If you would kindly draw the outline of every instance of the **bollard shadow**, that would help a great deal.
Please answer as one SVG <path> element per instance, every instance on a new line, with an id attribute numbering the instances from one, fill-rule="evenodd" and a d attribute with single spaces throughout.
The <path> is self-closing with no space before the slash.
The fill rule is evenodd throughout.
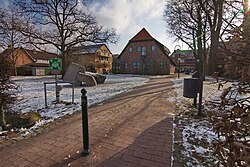
<path id="1" fill-rule="evenodd" d="M 85 157 L 84 157 L 79 154 L 75 154 L 66 160 L 56 163 L 52 165 L 53 167 L 64 166 L 79 167 L 83 166 L 96 167 L 121 167 L 125 166 L 130 167 L 138 166 L 153 167 L 166 167 L 171 166 L 172 146 L 173 126 L 173 118 L 170 116 L 163 119 L 141 132 L 137 132 L 137 134 L 132 135 L 133 133 L 129 134 L 123 133 L 119 136 L 115 132 L 107 138 L 103 138 L 103 139 L 99 144 L 101 145 L 90 146 L 91 150 L 91 154 Z"/>
<path id="2" fill-rule="evenodd" d="M 91 154 L 83 158 L 81 154 L 71 151 L 71 157 L 55 163 L 51 166 L 74 166 L 78 167 L 83 166 L 96 166 L 100 167 L 127 166 L 131 167 L 136 166 L 148 166 L 152 167 L 163 166 L 170 166 L 171 162 L 172 148 L 172 117 L 167 115 L 168 105 L 162 105 L 168 97 L 168 92 L 173 89 L 171 83 L 166 83 L 159 85 L 153 85 L 141 87 L 141 90 L 132 90 L 131 94 L 127 93 L 124 97 L 122 95 L 112 100 L 110 105 L 106 105 L 108 102 L 101 106 L 90 108 L 89 116 L 91 117 L 90 122 L 90 137 L 93 135 L 94 137 L 90 138 L 90 147 Z M 121 114 L 120 107 L 124 109 L 124 104 L 132 104 L 138 102 L 135 98 L 145 96 L 141 102 L 141 105 L 132 112 L 126 110 L 125 114 Z"/>
<path id="3" fill-rule="evenodd" d="M 131 138 L 128 136 L 120 136 L 125 139 L 124 141 L 114 143 L 114 145 L 118 146 L 124 143 L 128 144 L 128 146 L 117 152 L 113 150 L 114 154 L 106 155 L 109 157 L 103 160 L 102 159 L 102 155 L 99 154 L 99 161 L 90 161 L 86 162 L 91 166 L 102 167 L 116 167 L 127 166 L 131 167 L 136 166 L 145 166 L 152 167 L 163 166 L 168 167 L 166 166 L 171 166 L 172 146 L 173 127 L 172 126 L 172 117 L 168 117 L 148 128 L 142 132 L 131 142 L 130 141 Z M 108 147 L 101 151 L 105 156 L 105 149 L 109 151 Z M 126 141 L 126 138 L 128 138 L 127 143 Z M 98 154 L 97 157 L 98 159 Z"/>

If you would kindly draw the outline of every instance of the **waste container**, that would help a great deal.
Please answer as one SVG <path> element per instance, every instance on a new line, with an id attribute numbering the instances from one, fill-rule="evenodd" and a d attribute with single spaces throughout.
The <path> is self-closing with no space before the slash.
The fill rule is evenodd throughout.
<path id="1" fill-rule="evenodd" d="M 192 78 L 199 78 L 199 73 L 196 71 L 192 73 Z"/>
<path id="2" fill-rule="evenodd" d="M 199 82 L 198 78 L 184 78 L 184 83 L 183 96 L 187 98 L 196 98 L 197 96 L 199 84 Z"/>

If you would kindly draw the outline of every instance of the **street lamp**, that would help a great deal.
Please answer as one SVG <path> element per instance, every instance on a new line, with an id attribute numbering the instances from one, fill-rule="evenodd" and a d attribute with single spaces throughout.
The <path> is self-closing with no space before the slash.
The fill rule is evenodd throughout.
<path id="1" fill-rule="evenodd" d="M 178 62 L 178 78 L 180 78 L 180 66 L 181 60 L 180 55 L 179 53 Z"/>
<path id="2" fill-rule="evenodd" d="M 174 48 L 174 52 L 175 52 L 178 53 L 178 71 L 177 70 L 178 74 L 178 78 L 180 78 L 180 64 L 181 58 L 180 57 L 180 53 L 177 52 L 179 52 L 181 50 L 181 46 L 180 45 L 176 45 Z M 180 47 L 177 49 L 175 48 Z"/>

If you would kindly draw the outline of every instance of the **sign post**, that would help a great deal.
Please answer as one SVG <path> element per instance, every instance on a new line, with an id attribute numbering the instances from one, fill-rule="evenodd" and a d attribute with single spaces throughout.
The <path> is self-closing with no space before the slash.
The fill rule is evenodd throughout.
<path id="1" fill-rule="evenodd" d="M 59 95 L 60 88 L 59 90 L 57 82 L 58 80 L 57 75 L 61 73 L 62 67 L 62 60 L 59 58 L 53 58 L 49 59 L 49 67 L 51 71 L 51 74 L 55 74 L 55 79 L 56 83 L 55 81 L 56 97 L 56 103 L 59 103 L 60 101 L 60 93 Z"/>

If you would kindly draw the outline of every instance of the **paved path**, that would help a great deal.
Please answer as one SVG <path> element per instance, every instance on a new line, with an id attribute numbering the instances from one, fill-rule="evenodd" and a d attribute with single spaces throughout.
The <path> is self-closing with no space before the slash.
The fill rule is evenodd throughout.
<path id="1" fill-rule="evenodd" d="M 79 154 L 82 150 L 82 141 L 81 114 L 76 114 L 69 118 L 63 120 L 53 126 L 46 132 L 30 138 L 0 149 L 0 166 L 3 167 L 50 167 L 65 167 L 69 166 L 74 167 L 88 166 L 107 167 L 132 167 L 136 166 L 155 167 L 161 166 L 167 167 L 171 166 L 172 144 L 172 118 L 171 114 L 174 109 L 173 104 L 167 100 L 173 95 L 173 91 L 172 84 L 168 78 L 151 79 L 146 85 L 137 88 L 125 94 L 120 95 L 106 102 L 102 105 L 95 106 L 89 109 L 89 121 L 90 143 L 91 155 L 83 157 Z"/>

